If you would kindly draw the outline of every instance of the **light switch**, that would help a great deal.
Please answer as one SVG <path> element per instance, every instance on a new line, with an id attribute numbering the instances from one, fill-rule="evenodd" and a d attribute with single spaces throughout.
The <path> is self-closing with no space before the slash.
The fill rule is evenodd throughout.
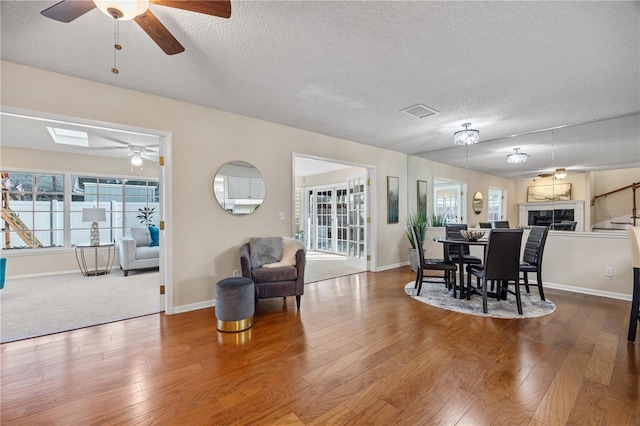
<path id="1" fill-rule="evenodd" d="M 277 220 L 282 221 L 286 220 L 285 219 L 285 212 L 281 211 L 277 212 Z"/>

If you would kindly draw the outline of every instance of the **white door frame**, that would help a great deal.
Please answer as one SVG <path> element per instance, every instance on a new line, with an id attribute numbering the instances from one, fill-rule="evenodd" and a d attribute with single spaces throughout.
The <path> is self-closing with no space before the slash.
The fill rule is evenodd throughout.
<path id="1" fill-rule="evenodd" d="M 377 223 L 376 220 L 376 166 L 324 157 L 292 152 L 291 162 L 291 176 L 292 184 L 291 207 L 291 213 L 290 217 L 294 218 L 295 210 L 295 190 L 296 186 L 295 181 L 295 158 L 304 158 L 334 163 L 343 164 L 349 166 L 360 167 L 366 169 L 366 175 L 369 186 L 367 194 L 367 210 L 369 218 L 366 229 L 366 234 L 367 270 L 375 270 L 373 265 L 376 265 L 377 249 L 377 237 L 375 227 L 371 225 Z M 294 226 L 295 226 L 293 219 L 291 222 L 291 235 L 295 232 Z"/>
<path id="2" fill-rule="evenodd" d="M 166 314 L 174 314 L 173 297 L 173 283 L 172 278 L 173 274 L 172 237 L 171 227 L 172 215 L 172 202 L 171 155 L 172 137 L 170 132 L 126 125 L 79 118 L 11 107 L 3 106 L 2 111 L 6 113 L 18 115 L 37 120 L 54 121 L 76 125 L 132 133 L 157 136 L 159 140 L 159 155 L 164 158 L 165 166 L 159 166 L 158 174 L 160 189 L 160 211 L 159 215 L 160 221 L 164 221 L 164 231 L 161 231 L 160 258 L 160 279 L 159 288 L 164 284 L 165 292 L 164 297 L 160 296 L 160 309 L 164 308 Z"/>

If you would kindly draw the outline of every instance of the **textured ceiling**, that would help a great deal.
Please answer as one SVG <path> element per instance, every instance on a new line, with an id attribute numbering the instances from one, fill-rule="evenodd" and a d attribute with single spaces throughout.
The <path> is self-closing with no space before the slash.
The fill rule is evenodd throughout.
<path id="1" fill-rule="evenodd" d="M 154 5 L 152 11 L 187 49 L 184 53 L 167 57 L 133 21 L 120 23 L 119 75 L 113 75 L 113 21 L 96 9 L 66 25 L 46 18 L 39 13 L 56 1 L 1 1 L 1 59 L 228 111 L 465 167 L 466 149 L 452 147 L 452 135 L 466 121 L 480 131 L 481 143 L 469 148 L 470 168 L 508 177 L 528 177 L 551 167 L 549 147 L 553 144 L 557 165 L 583 170 L 593 169 L 592 163 L 605 168 L 640 166 L 640 126 L 637 116 L 623 117 L 625 133 L 609 119 L 595 124 L 515 138 L 509 136 L 640 113 L 640 2 L 597 1 L 589 2 L 553 2 L 323 1 L 232 1 L 232 18 L 225 19 Z M 560 144 L 575 138 L 568 129 L 586 129 L 591 129 L 577 146 L 591 158 L 562 158 Z M 505 157 L 516 146 L 533 156 L 525 165 L 507 167 Z M 424 104 L 439 112 L 422 120 L 400 111 L 415 104 Z M 599 128 L 616 128 L 615 137 Z M 609 159 L 598 154 L 606 144 Z"/>

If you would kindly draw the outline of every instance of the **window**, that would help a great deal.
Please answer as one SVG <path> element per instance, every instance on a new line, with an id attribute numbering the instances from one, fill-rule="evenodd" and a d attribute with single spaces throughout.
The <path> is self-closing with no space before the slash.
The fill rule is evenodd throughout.
<path id="1" fill-rule="evenodd" d="M 495 221 L 502 220 L 504 216 L 503 213 L 504 203 L 503 190 L 496 188 L 491 188 L 490 186 L 488 193 L 488 221 Z"/>
<path id="2" fill-rule="evenodd" d="M 2 250 L 51 248 L 55 247 L 64 248 L 79 244 L 89 244 L 91 223 L 82 222 L 82 212 L 84 208 L 100 207 L 106 209 L 106 221 L 99 224 L 101 242 L 112 242 L 126 233 L 129 227 L 139 225 L 157 225 L 159 217 L 159 183 L 155 180 L 128 180 L 120 178 L 81 176 L 72 176 L 61 174 L 49 174 L 34 172 L 17 172 L 3 171 L 1 175 L 2 191 L 2 219 L 3 223 L 2 236 Z M 70 185 L 65 185 L 65 179 L 69 179 Z"/>
<path id="3" fill-rule="evenodd" d="M 465 219 L 463 214 L 464 208 L 462 196 L 465 189 L 463 184 L 457 182 L 434 179 L 434 207 L 435 213 L 438 217 L 442 218 L 445 223 L 462 223 Z"/>
<path id="4" fill-rule="evenodd" d="M 99 223 L 100 241 L 107 242 L 115 241 L 117 237 L 125 235 L 130 226 L 157 225 L 158 219 L 159 197 L 158 182 L 143 180 L 130 180 L 114 178 L 104 178 L 84 176 L 72 176 L 71 229 L 71 245 L 88 244 L 90 223 L 82 222 L 82 209 L 87 208 L 98 207 L 106 209 L 107 220 L 103 223 Z"/>
<path id="5" fill-rule="evenodd" d="M 64 247 L 64 175 L 49 174 L 2 172 L 2 218 L 4 222 L 2 234 L 3 240 L 2 249 L 28 249 L 52 247 Z"/>

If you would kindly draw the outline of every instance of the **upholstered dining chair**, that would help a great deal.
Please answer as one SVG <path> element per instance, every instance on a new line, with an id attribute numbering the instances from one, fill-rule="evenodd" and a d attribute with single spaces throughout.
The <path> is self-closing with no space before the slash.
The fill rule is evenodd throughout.
<path id="1" fill-rule="evenodd" d="M 462 265 L 477 265 L 482 264 L 482 259 L 470 254 L 470 247 L 466 245 L 464 246 L 446 243 L 443 244 L 444 260 L 458 265 L 460 262 L 459 256 L 462 256 Z M 457 240 L 465 240 L 460 231 L 468 229 L 467 224 L 445 224 L 445 235 L 446 239 Z M 459 274 L 461 296 L 462 298 L 463 284 L 463 270 L 459 270 Z M 454 297 L 456 295 L 454 286 Z"/>
<path id="2" fill-rule="evenodd" d="M 446 239 L 461 240 L 465 240 L 460 231 L 468 229 L 467 224 L 445 224 L 445 233 Z M 458 257 L 461 246 L 453 244 L 447 244 L 445 243 L 443 248 L 444 250 L 444 260 L 451 262 L 458 263 Z M 482 259 L 471 255 L 469 246 L 462 246 L 463 263 L 468 264 L 482 264 Z"/>
<path id="3" fill-rule="evenodd" d="M 418 266 L 415 284 L 415 288 L 417 289 L 416 296 L 419 296 L 422 288 L 422 284 L 426 282 L 442 282 L 434 280 L 435 276 L 424 276 L 424 270 L 433 271 L 439 271 L 443 272 L 443 276 L 438 276 L 438 278 L 444 278 L 444 283 L 449 290 L 456 284 L 451 280 L 455 275 L 457 268 L 456 264 L 449 262 L 447 262 L 443 259 L 425 259 L 422 241 L 418 237 L 418 231 L 416 226 L 412 226 L 411 229 L 416 246 L 420 266 Z"/>
<path id="4" fill-rule="evenodd" d="M 505 291 L 515 295 L 519 315 L 523 314 L 520 294 L 519 275 L 520 252 L 523 229 L 493 229 L 489 235 L 483 265 L 467 265 L 467 299 L 469 299 L 472 292 L 482 294 L 483 302 L 483 312 L 487 314 L 488 281 L 495 281 L 499 283 L 495 296 L 499 301 L 501 297 L 501 292 Z M 471 285 L 471 275 L 477 276 L 477 284 L 474 289 Z M 515 288 L 512 292 L 508 287 L 512 283 Z"/>
<path id="5" fill-rule="evenodd" d="M 510 228 L 510 225 L 508 221 L 494 221 L 492 222 L 494 230 L 495 229 L 506 228 Z"/>
<path id="6" fill-rule="evenodd" d="M 626 228 L 628 233 L 631 245 L 631 256 L 633 271 L 633 288 L 632 303 L 629 326 L 628 337 L 628 342 L 635 342 L 637 327 L 640 320 L 640 226 Z"/>
<path id="7" fill-rule="evenodd" d="M 547 226 L 531 226 L 529 234 L 525 246 L 522 260 L 520 263 L 519 269 L 522 274 L 522 279 L 527 293 L 530 293 L 528 277 L 528 274 L 535 272 L 537 277 L 537 284 L 539 293 L 541 300 L 545 301 L 542 278 L 542 262 L 544 249 L 549 230 Z"/>
<path id="8" fill-rule="evenodd" d="M 491 229 L 492 227 L 491 223 L 489 222 L 479 222 L 479 227 L 485 229 Z"/>

